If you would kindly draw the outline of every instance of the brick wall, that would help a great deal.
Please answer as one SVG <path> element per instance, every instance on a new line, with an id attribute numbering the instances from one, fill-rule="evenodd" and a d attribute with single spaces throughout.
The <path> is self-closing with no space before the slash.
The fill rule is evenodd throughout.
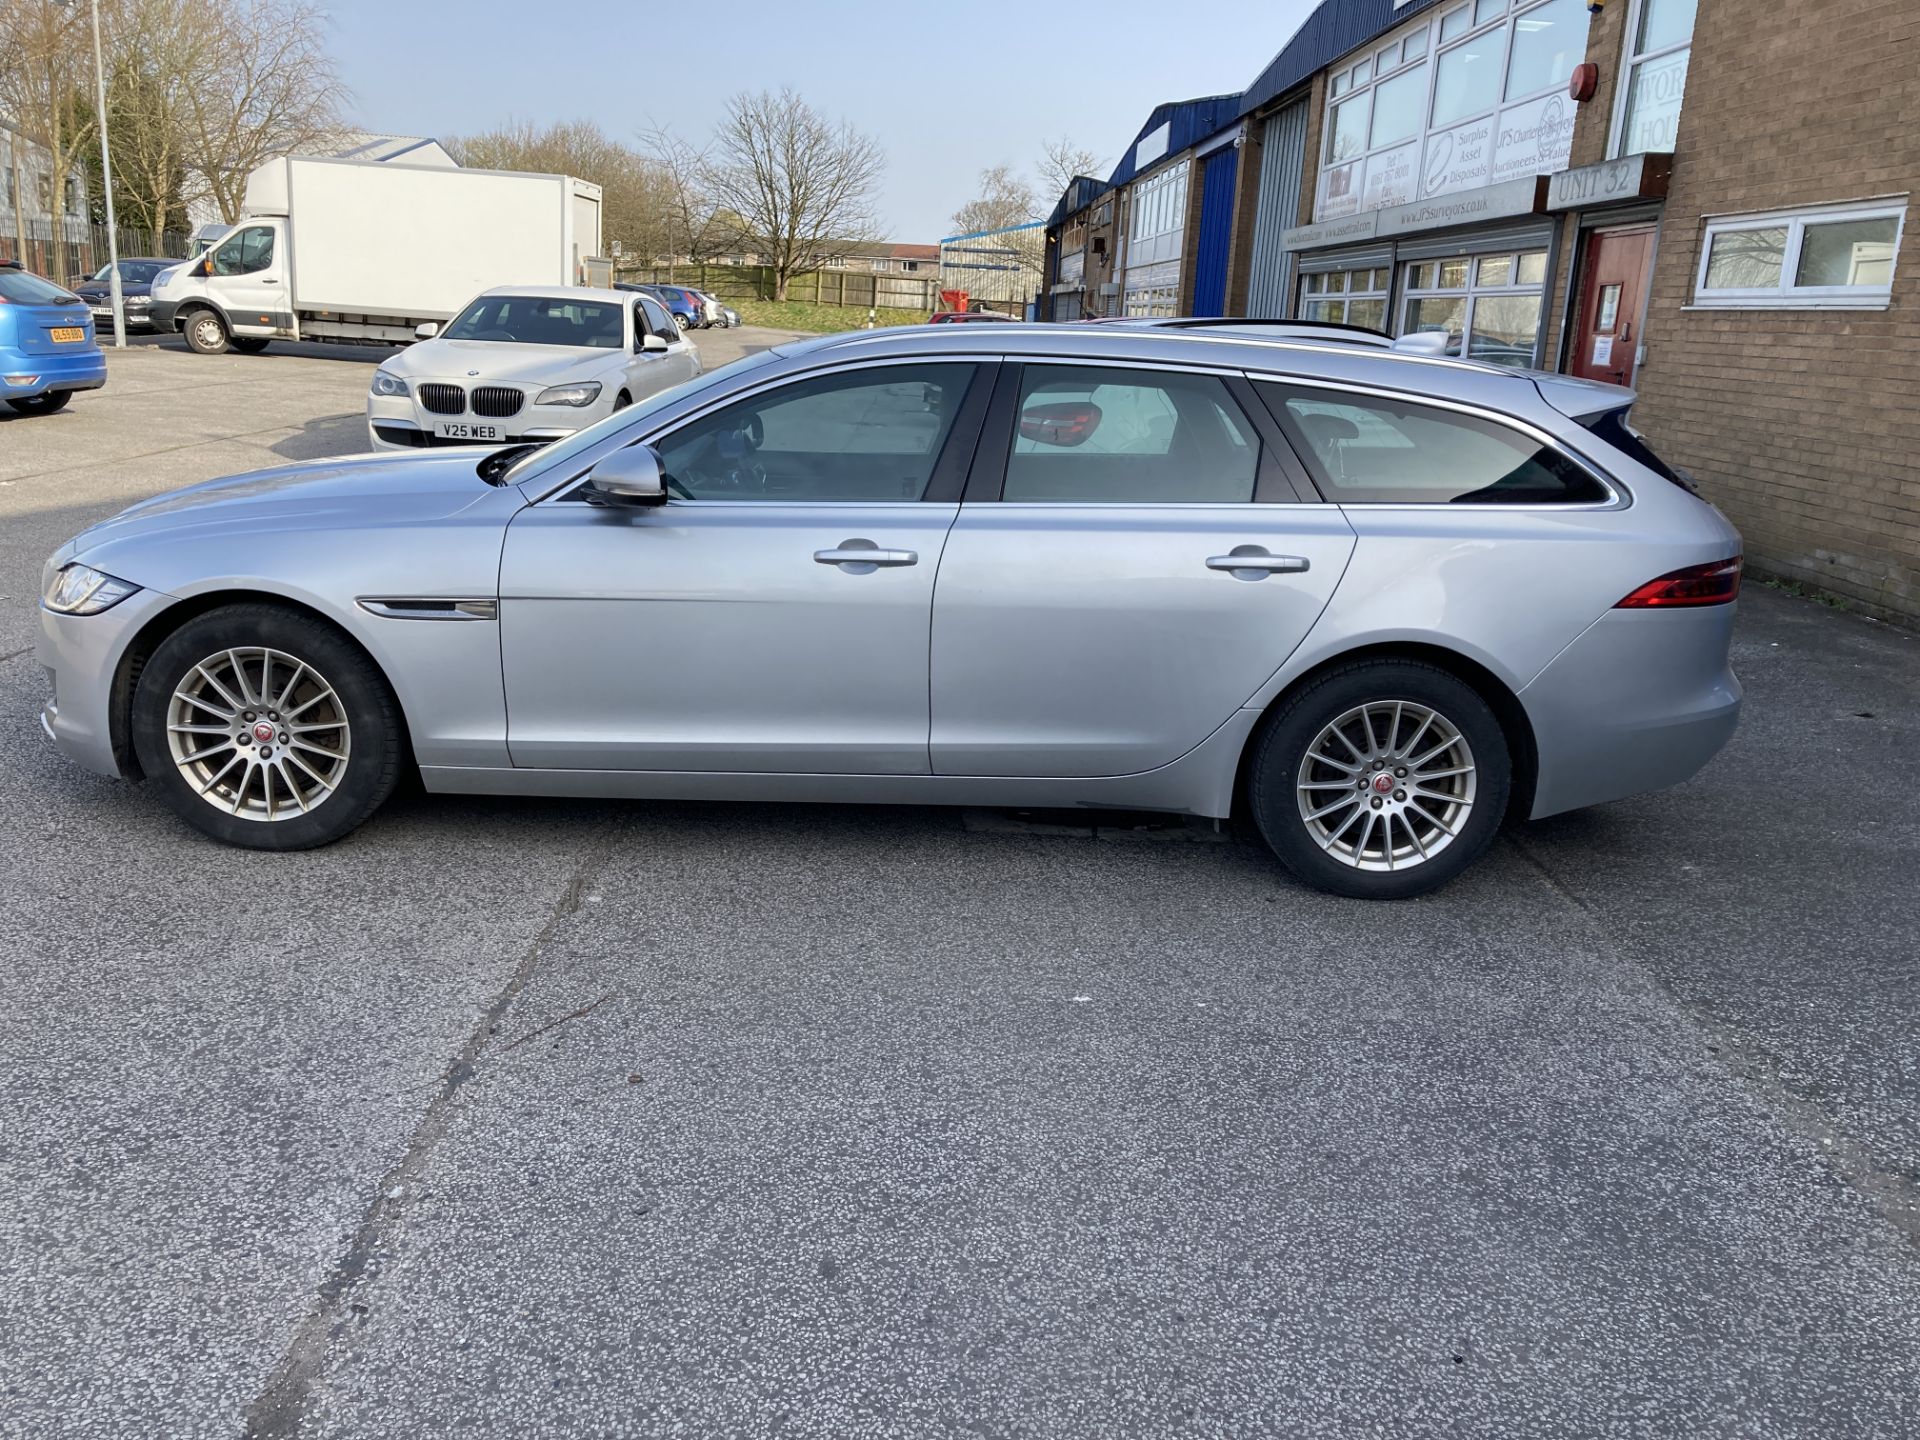
<path id="1" fill-rule="evenodd" d="M 1920 620 L 1920 215 L 1910 210 L 1896 264 L 1891 308 L 1883 311 L 1688 310 L 1706 215 L 1920 192 L 1920 13 L 1906 0 L 1840 0 L 1777 5 L 1701 0 L 1672 180 L 1660 234 L 1646 327 L 1648 362 L 1639 375 L 1636 421 L 1663 454 L 1689 469 L 1744 533 L 1752 568 L 1810 583 L 1891 616 Z"/>

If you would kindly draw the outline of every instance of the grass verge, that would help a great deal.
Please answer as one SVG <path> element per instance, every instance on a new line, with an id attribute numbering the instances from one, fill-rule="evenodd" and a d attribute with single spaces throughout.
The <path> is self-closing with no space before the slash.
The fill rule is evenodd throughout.
<path id="1" fill-rule="evenodd" d="M 860 307 L 826 305 L 794 300 L 779 302 L 742 299 L 727 302 L 739 313 L 744 324 L 822 334 L 865 328 L 869 311 Z M 880 309 L 874 314 L 874 326 L 885 327 L 923 323 L 927 314 L 918 310 Z"/>

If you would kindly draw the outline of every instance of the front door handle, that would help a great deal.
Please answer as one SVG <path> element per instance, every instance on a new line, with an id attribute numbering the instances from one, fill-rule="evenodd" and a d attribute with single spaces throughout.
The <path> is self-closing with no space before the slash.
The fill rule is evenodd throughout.
<path id="1" fill-rule="evenodd" d="M 1309 570 L 1310 562 L 1306 556 L 1275 555 L 1256 545 L 1236 546 L 1229 554 L 1209 557 L 1205 563 L 1208 569 L 1227 572 L 1237 579 L 1258 580 L 1270 573 L 1300 573 Z"/>
<path id="2" fill-rule="evenodd" d="M 847 574 L 867 574 L 883 567 L 902 567 L 917 564 L 917 552 L 903 549 L 882 549 L 869 539 L 856 538 L 843 541 L 838 547 L 816 551 L 813 556 L 815 563 L 840 566 Z"/>

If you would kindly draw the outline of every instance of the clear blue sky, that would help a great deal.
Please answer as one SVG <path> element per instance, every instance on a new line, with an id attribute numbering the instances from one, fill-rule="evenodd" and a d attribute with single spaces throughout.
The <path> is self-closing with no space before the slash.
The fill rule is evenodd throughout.
<path id="1" fill-rule="evenodd" d="M 949 0 L 939 4 L 809 0 L 656 4 L 649 0 L 601 0 L 600 5 L 529 5 L 520 0 L 329 0 L 333 50 L 353 94 L 353 118 L 368 129 L 440 137 L 476 132 L 508 120 L 592 119 L 623 140 L 655 121 L 704 139 L 732 92 L 791 84 L 825 113 L 846 118 L 881 142 L 889 157 L 880 210 L 893 239 L 930 242 L 949 232 L 948 218 L 970 197 L 978 170 L 1005 161 L 1028 173 L 1044 139 L 1066 134 L 1112 165 L 1155 103 L 1239 90 L 1249 84 L 1313 7 L 1316 0 L 1108 0 L 1084 7 L 1017 0 Z"/>

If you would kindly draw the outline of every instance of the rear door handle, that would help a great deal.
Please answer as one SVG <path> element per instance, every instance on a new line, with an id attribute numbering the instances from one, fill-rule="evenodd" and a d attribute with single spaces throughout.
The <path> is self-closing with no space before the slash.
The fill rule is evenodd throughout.
<path id="1" fill-rule="evenodd" d="M 1259 545 L 1236 546 L 1230 554 L 1211 556 L 1205 562 L 1208 569 L 1227 572 L 1239 579 L 1257 580 L 1269 573 L 1301 573 L 1311 569 L 1308 557 L 1272 554 Z"/>
<path id="2" fill-rule="evenodd" d="M 848 539 L 835 548 L 815 551 L 813 557 L 817 564 L 841 566 L 846 574 L 866 574 L 883 567 L 902 567 L 916 564 L 918 557 L 916 551 L 901 549 L 884 549 L 867 539 Z"/>

